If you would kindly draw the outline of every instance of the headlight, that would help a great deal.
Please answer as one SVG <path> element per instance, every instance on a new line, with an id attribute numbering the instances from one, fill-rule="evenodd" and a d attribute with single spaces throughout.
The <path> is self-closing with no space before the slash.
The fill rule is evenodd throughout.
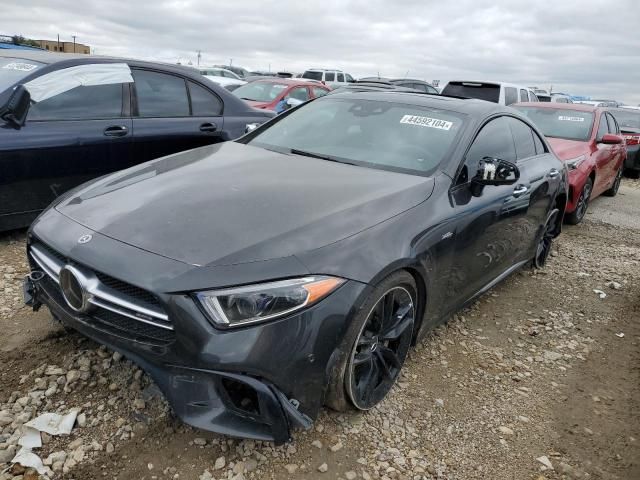
<path id="1" fill-rule="evenodd" d="M 575 158 L 571 159 L 570 159 L 565 162 L 569 170 L 573 170 L 577 169 L 582 162 L 586 159 L 586 155 L 581 155 Z"/>
<path id="2" fill-rule="evenodd" d="M 241 287 L 199 292 L 195 294 L 205 310 L 218 327 L 227 328 L 262 322 L 285 316 L 296 311 L 312 305 L 324 298 L 346 281 L 340 278 L 324 276 L 311 276 L 302 278 L 271 282 Z"/>

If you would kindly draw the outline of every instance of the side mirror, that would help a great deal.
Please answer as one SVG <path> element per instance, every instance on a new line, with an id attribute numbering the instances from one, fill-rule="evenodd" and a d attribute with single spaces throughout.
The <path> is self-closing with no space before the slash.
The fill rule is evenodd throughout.
<path id="1" fill-rule="evenodd" d="M 30 104 L 31 99 L 29 91 L 22 85 L 18 85 L 14 90 L 5 104 L 0 109 L 0 118 L 17 128 L 22 127 L 25 123 Z"/>
<path id="2" fill-rule="evenodd" d="M 485 185 L 511 185 L 518 181 L 520 177 L 520 173 L 516 164 L 505 160 L 491 157 L 484 157 L 480 163 L 476 176 L 472 178 L 471 183 L 472 194 L 475 196 L 480 196 Z"/>
<path id="3" fill-rule="evenodd" d="M 620 144 L 622 143 L 622 139 L 620 136 L 612 134 L 604 134 L 599 143 L 608 144 Z"/>

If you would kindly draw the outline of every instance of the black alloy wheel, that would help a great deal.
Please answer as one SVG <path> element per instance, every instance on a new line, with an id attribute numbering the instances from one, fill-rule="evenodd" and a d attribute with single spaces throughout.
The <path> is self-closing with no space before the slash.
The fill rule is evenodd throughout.
<path id="1" fill-rule="evenodd" d="M 588 208 L 590 197 L 592 192 L 593 184 L 591 178 L 588 178 L 585 183 L 576 204 L 576 208 L 571 214 L 567 215 L 567 219 L 568 223 L 576 225 L 582 221 L 585 215 Z"/>
<path id="2" fill-rule="evenodd" d="M 558 209 L 554 209 L 549 215 L 536 249 L 536 254 L 534 258 L 534 268 L 543 268 L 552 249 L 552 244 L 557 232 L 557 223 L 560 216 L 560 212 Z"/>
<path id="3" fill-rule="evenodd" d="M 398 285 L 384 292 L 371 309 L 357 337 L 347 366 L 345 384 L 349 398 L 355 407 L 360 410 L 368 410 L 381 401 L 389 392 L 398 376 L 406 358 L 412 339 L 416 312 L 414 296 L 405 286 Z"/>
<path id="4" fill-rule="evenodd" d="M 623 172 L 623 167 L 621 166 L 618 171 L 615 178 L 614 182 L 610 188 L 606 191 L 605 190 L 604 195 L 612 197 L 616 196 L 618 192 L 621 183 Z"/>

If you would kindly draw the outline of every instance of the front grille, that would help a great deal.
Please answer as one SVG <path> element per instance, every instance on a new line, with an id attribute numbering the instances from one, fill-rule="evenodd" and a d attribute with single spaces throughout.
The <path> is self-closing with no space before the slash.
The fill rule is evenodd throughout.
<path id="1" fill-rule="evenodd" d="M 128 297 L 135 298 L 149 305 L 159 306 L 161 304 L 154 295 L 147 291 L 138 287 L 125 282 L 98 271 L 93 272 L 103 284 L 119 292 Z M 75 265 L 84 266 L 65 256 L 48 245 L 39 241 L 34 241 L 33 245 L 43 249 L 53 257 L 64 263 L 70 263 Z"/>
<path id="2" fill-rule="evenodd" d="M 66 265 L 71 265 L 75 273 L 83 278 L 83 288 L 89 296 L 88 302 L 93 306 L 85 315 L 70 311 L 70 314 L 82 317 L 101 329 L 117 335 L 137 340 L 152 340 L 156 342 L 167 343 L 174 340 L 173 326 L 157 297 L 146 290 L 92 269 L 69 258 L 40 241 L 34 241 L 29 247 L 29 257 L 32 267 L 44 271 L 47 275 L 44 285 L 49 295 L 64 308 L 69 310 L 59 285 L 59 274 Z"/>
<path id="3" fill-rule="evenodd" d="M 87 315 L 79 315 L 68 308 L 60 289 L 59 285 L 49 277 L 45 276 L 40 282 L 40 285 L 51 299 L 71 315 L 80 317 L 86 323 L 113 335 L 131 340 L 158 345 L 167 345 L 171 343 L 175 340 L 175 333 L 171 330 L 160 328 L 150 324 L 144 323 L 99 307 L 97 307 Z"/>

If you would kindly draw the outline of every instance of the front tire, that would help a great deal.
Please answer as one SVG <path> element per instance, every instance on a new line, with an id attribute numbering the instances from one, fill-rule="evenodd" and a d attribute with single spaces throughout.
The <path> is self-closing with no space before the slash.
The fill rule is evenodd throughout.
<path id="1" fill-rule="evenodd" d="M 565 216 L 567 223 L 574 225 L 579 224 L 583 219 L 585 215 L 588 208 L 590 198 L 593 186 L 592 178 L 588 178 L 585 183 L 578 199 L 575 210 L 569 214 Z"/>
<path id="2" fill-rule="evenodd" d="M 543 229 L 541 237 L 536 248 L 536 253 L 533 262 L 533 267 L 539 269 L 544 267 L 552 248 L 553 241 L 557 234 L 558 222 L 560 219 L 560 211 L 556 208 L 550 213 Z"/>
<path id="3" fill-rule="evenodd" d="M 356 314 L 348 331 L 344 350 L 336 366 L 325 403 L 332 408 L 339 411 L 371 409 L 386 397 L 397 379 L 407 356 L 412 341 L 417 309 L 417 289 L 415 281 L 408 272 L 401 271 L 392 274 L 379 283 L 368 296 Z"/>

